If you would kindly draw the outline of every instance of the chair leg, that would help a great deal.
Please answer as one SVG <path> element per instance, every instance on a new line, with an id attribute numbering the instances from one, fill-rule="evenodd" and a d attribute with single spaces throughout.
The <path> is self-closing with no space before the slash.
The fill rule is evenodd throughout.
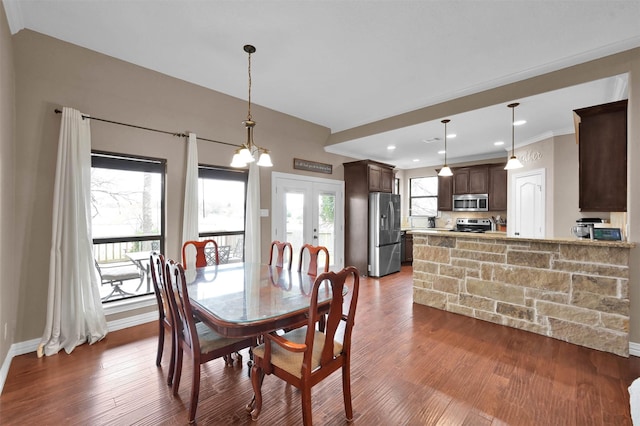
<path id="1" fill-rule="evenodd" d="M 308 383 L 302 385 L 300 390 L 301 394 L 302 405 L 303 423 L 304 426 L 312 426 L 312 417 L 311 394 L 311 388 Z"/>
<path id="2" fill-rule="evenodd" d="M 351 396 L 350 377 L 350 361 L 347 357 L 343 365 L 342 369 L 343 389 L 343 395 L 345 407 L 346 420 L 350 423 L 353 419 L 353 413 Z"/>
<path id="3" fill-rule="evenodd" d="M 194 356 L 193 369 L 193 375 L 191 391 L 190 402 L 189 416 L 188 420 L 190 425 L 195 422 L 195 417 L 197 409 L 199 395 L 200 381 L 200 362 L 196 361 Z"/>
<path id="4" fill-rule="evenodd" d="M 159 320 L 159 331 L 158 344 L 156 362 L 156 366 L 160 367 L 163 353 L 164 342 L 165 332 L 163 321 L 164 320 Z"/>
<path id="5" fill-rule="evenodd" d="M 252 385 L 254 392 L 254 397 L 251 403 L 246 407 L 251 413 L 252 420 L 257 420 L 261 410 L 262 406 L 262 397 L 261 388 L 264 378 L 264 373 L 262 369 L 258 364 L 254 364 L 251 370 L 251 377 Z"/>
<path id="6" fill-rule="evenodd" d="M 172 329 L 170 333 L 171 341 L 171 347 L 170 362 L 169 369 L 167 377 L 167 385 L 172 386 L 175 371 L 176 357 L 176 351 L 177 343 Z"/>
<path id="7" fill-rule="evenodd" d="M 173 394 L 177 396 L 178 392 L 181 376 L 182 368 L 183 352 L 182 347 L 176 347 L 176 353 L 175 366 L 173 380 Z"/>

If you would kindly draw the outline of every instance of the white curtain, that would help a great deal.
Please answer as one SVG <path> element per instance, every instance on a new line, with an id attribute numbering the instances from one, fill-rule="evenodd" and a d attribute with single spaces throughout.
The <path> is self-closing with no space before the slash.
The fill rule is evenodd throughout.
<path id="1" fill-rule="evenodd" d="M 183 211 L 183 223 L 182 242 L 193 240 L 198 240 L 199 235 L 198 224 L 198 163 L 197 140 L 196 134 L 189 132 L 187 144 L 187 157 L 185 183 L 185 189 Z"/>
<path id="2" fill-rule="evenodd" d="M 245 262 L 252 263 L 260 263 L 261 259 L 261 241 L 260 218 L 260 188 L 259 167 L 254 161 L 249 164 L 249 170 L 247 194 L 246 209 L 245 236 Z"/>
<path id="3" fill-rule="evenodd" d="M 57 354 L 62 348 L 69 354 L 77 346 L 86 342 L 92 344 L 104 338 L 108 332 L 99 292 L 99 280 L 94 264 L 91 225 L 90 187 L 91 177 L 91 142 L 89 120 L 83 118 L 79 111 L 64 107 L 62 114 L 54 188 L 52 238 L 49 271 L 49 285 L 45 331 L 37 351 L 38 356 Z"/>

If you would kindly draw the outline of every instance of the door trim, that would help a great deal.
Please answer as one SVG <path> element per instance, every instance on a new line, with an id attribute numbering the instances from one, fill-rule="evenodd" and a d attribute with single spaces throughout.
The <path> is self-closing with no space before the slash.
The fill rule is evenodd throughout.
<path id="1" fill-rule="evenodd" d="M 273 213 L 271 220 L 271 240 L 276 239 L 276 230 L 278 225 L 281 221 L 277 220 L 275 216 L 279 209 L 277 205 L 277 180 L 280 179 L 294 180 L 317 184 L 326 184 L 339 186 L 340 192 L 339 196 L 341 199 L 342 209 L 339 217 L 336 221 L 336 244 L 340 254 L 340 259 L 334 259 L 331 263 L 342 269 L 344 262 L 344 223 L 345 219 L 344 202 L 344 180 L 322 178 L 318 178 L 310 176 L 287 173 L 279 172 L 271 172 L 271 210 Z"/>

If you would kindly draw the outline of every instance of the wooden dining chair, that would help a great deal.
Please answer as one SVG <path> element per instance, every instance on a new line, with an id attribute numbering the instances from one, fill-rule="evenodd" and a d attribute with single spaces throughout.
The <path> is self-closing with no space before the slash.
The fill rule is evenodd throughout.
<path id="1" fill-rule="evenodd" d="M 309 244 L 305 244 L 301 247 L 299 259 L 298 272 L 303 272 L 303 261 L 305 257 L 305 251 L 309 260 L 307 269 L 307 273 L 311 275 L 317 275 L 318 271 L 318 259 L 321 252 L 324 253 L 324 257 L 325 261 L 324 268 L 323 272 L 328 272 L 330 262 L 329 253 L 326 247 L 322 246 L 314 246 Z"/>
<path id="2" fill-rule="evenodd" d="M 343 397 L 347 422 L 353 419 L 350 384 L 350 370 L 351 340 L 359 289 L 359 273 L 355 267 L 349 266 L 338 272 L 326 272 L 319 275 L 315 280 L 309 306 L 308 320 L 306 325 L 280 335 L 275 332 L 264 335 L 264 342 L 253 349 L 254 364 L 251 371 L 252 384 L 254 391 L 254 400 L 246 407 L 254 421 L 258 419 L 262 406 L 261 386 L 265 375 L 275 375 L 300 390 L 304 425 L 308 426 L 312 425 L 311 388 L 338 369 L 342 370 Z M 318 310 L 318 293 L 330 291 L 332 295 L 324 332 L 319 331 L 316 326 L 322 315 Z M 350 302 L 345 298 L 343 291 L 346 284 L 351 294 Z M 343 309 L 348 306 L 347 315 L 343 314 Z M 352 276 L 352 281 L 345 283 Z M 335 333 L 340 328 L 341 332 Z"/>
<path id="3" fill-rule="evenodd" d="M 275 266 L 280 267 L 284 267 L 285 263 L 288 263 L 288 269 L 291 269 L 292 259 L 293 253 L 292 245 L 288 242 L 281 242 L 274 239 L 271 244 L 269 259 L 269 265 L 274 265 L 274 248 L 276 255 L 275 262 Z"/>
<path id="4" fill-rule="evenodd" d="M 188 269 L 190 265 L 194 264 L 193 259 L 188 259 L 187 252 L 191 251 L 190 247 L 194 248 L 196 253 L 195 260 L 195 266 L 196 268 L 220 264 L 219 258 L 218 245 L 216 241 L 212 239 L 208 239 L 201 241 L 191 240 L 184 243 L 182 247 L 182 264 L 185 269 Z"/>
<path id="5" fill-rule="evenodd" d="M 156 252 L 150 252 L 150 271 L 158 308 L 159 320 L 158 343 L 156 364 L 159 368 L 162 359 L 166 332 L 168 332 L 171 340 L 171 348 L 169 369 L 167 377 L 167 384 L 171 387 L 175 365 L 175 357 L 176 345 L 175 336 L 173 330 L 173 314 L 169 302 L 166 284 L 165 273 L 165 263 L 164 256 Z"/>
<path id="6" fill-rule="evenodd" d="M 230 338 L 222 336 L 201 322 L 196 322 L 193 313 L 188 293 L 184 270 L 181 264 L 168 261 L 166 265 L 166 273 L 170 303 L 175 320 L 176 350 L 175 368 L 173 380 L 173 394 L 177 396 L 181 378 L 183 358 L 183 352 L 187 352 L 191 355 L 193 376 L 191 383 L 190 402 L 188 416 L 189 424 L 194 422 L 198 403 L 200 384 L 200 365 L 218 358 L 224 357 L 227 365 L 231 362 L 231 353 L 254 346 L 257 338 Z"/>

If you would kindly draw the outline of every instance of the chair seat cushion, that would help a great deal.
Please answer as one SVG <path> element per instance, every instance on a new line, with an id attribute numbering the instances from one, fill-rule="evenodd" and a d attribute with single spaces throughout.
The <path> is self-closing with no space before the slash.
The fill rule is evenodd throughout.
<path id="1" fill-rule="evenodd" d="M 202 322 L 197 322 L 196 327 L 201 349 L 201 353 L 208 353 L 213 351 L 236 343 L 242 340 L 246 340 L 246 338 L 231 338 L 225 337 L 217 333 Z"/>
<path id="2" fill-rule="evenodd" d="M 280 368 L 299 378 L 301 377 L 301 372 L 304 353 L 295 353 L 282 348 L 281 346 L 275 343 L 271 343 L 272 350 L 271 357 L 271 364 Z M 315 330 L 311 370 L 312 371 L 320 366 L 320 359 L 323 348 L 325 337 L 325 333 Z M 281 337 L 296 343 L 304 344 L 306 339 L 307 327 L 305 326 L 288 332 Z M 253 349 L 253 355 L 264 359 L 265 348 L 263 343 Z M 342 344 L 334 340 L 334 356 L 339 355 L 342 351 Z"/>
<path id="3" fill-rule="evenodd" d="M 103 267 L 101 271 L 102 281 L 116 281 L 140 278 L 140 271 L 135 265 L 131 264 L 131 265 L 120 266 L 114 267 Z"/>

